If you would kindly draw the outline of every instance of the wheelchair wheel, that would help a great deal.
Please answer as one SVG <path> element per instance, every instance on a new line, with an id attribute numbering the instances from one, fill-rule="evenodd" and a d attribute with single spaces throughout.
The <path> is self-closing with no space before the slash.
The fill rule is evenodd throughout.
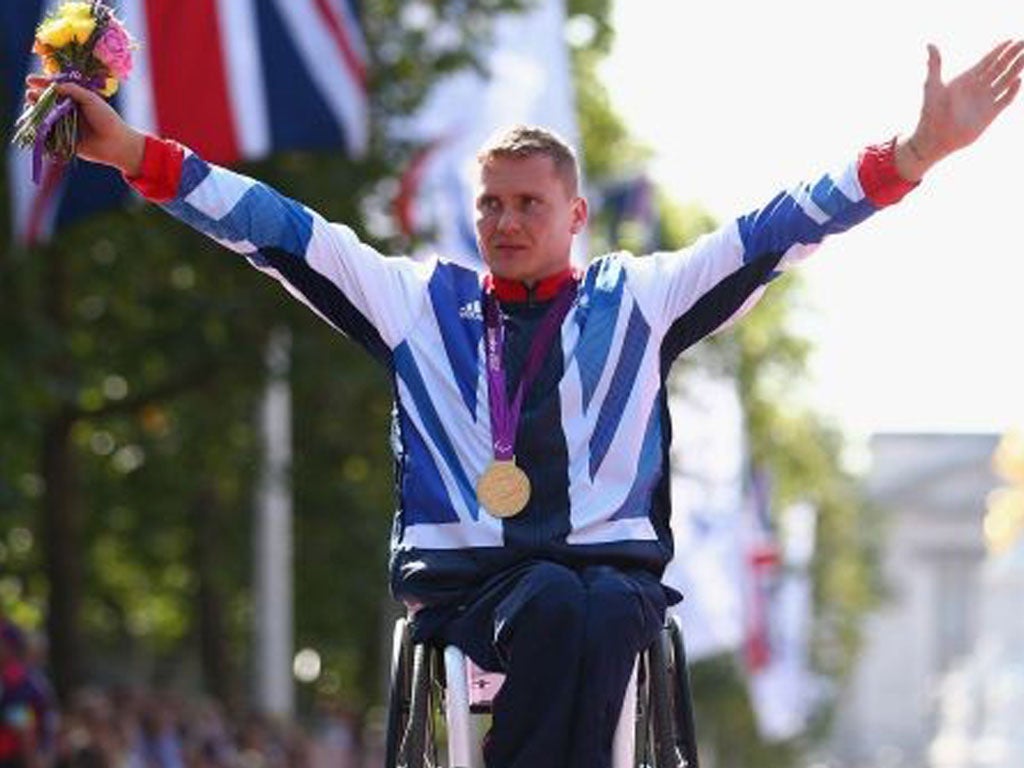
<path id="1" fill-rule="evenodd" d="M 411 649 L 407 619 L 401 618 L 396 621 L 394 628 L 390 672 L 385 759 L 385 768 L 399 768 L 399 750 L 406 731 L 409 718 L 412 685 L 411 666 Z"/>
<path id="2" fill-rule="evenodd" d="M 673 682 L 676 743 L 680 750 L 685 761 L 686 768 L 699 768 L 695 724 L 691 689 L 681 621 L 678 616 L 673 615 L 668 622 L 667 630 L 672 652 L 671 657 L 671 673 Z"/>
<path id="3" fill-rule="evenodd" d="M 635 717 L 634 761 L 635 768 L 656 768 L 662 765 L 657 755 L 656 736 L 658 729 L 654 717 L 654 695 L 652 689 L 652 666 L 658 662 L 652 660 L 651 648 L 640 654 L 637 677 L 637 695 Z"/>
<path id="4" fill-rule="evenodd" d="M 649 705 L 649 717 L 651 725 L 650 744 L 655 768 L 682 768 L 683 764 L 677 743 L 674 713 L 675 705 L 672 695 L 673 689 L 671 672 L 672 646 L 667 630 L 663 629 L 648 651 L 649 666 L 648 673 Z"/>
<path id="5" fill-rule="evenodd" d="M 666 624 L 655 641 L 642 655 L 637 699 L 635 765 L 639 768 L 699 768 L 697 755 L 690 686 L 681 629 L 677 618 L 673 617 Z"/>
<path id="6" fill-rule="evenodd" d="M 405 758 L 400 764 L 405 768 L 431 768 L 437 764 L 434 735 L 434 697 L 432 669 L 432 650 L 428 645 L 421 644 L 413 646 L 412 687 L 409 718 L 400 754 Z"/>
<path id="7" fill-rule="evenodd" d="M 435 724 L 440 697 L 435 688 L 434 652 L 428 645 L 413 645 L 410 639 L 408 623 L 404 618 L 396 622 L 393 638 L 385 758 L 385 768 L 434 768 L 438 766 Z"/>

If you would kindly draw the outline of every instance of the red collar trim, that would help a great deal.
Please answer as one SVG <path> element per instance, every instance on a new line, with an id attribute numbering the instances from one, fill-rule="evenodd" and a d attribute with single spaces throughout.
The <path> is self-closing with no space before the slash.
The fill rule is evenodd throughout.
<path id="1" fill-rule="evenodd" d="M 484 278 L 484 287 L 485 291 L 494 293 L 499 301 L 507 303 L 524 303 L 528 301 L 542 302 L 552 300 L 564 284 L 570 280 L 579 278 L 579 274 L 575 268 L 569 267 L 562 271 L 549 276 L 538 281 L 531 289 L 522 282 L 499 277 L 487 272 Z"/>

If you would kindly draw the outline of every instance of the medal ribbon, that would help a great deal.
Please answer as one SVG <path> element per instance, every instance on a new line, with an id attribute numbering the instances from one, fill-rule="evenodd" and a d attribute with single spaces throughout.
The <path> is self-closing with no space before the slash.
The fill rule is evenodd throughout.
<path id="1" fill-rule="evenodd" d="M 514 444 L 524 395 L 535 379 L 576 294 L 577 284 L 576 279 L 569 279 L 558 293 L 542 319 L 532 341 L 524 367 L 513 397 L 509 402 L 503 356 L 504 326 L 497 300 L 491 291 L 484 295 L 484 309 L 486 329 L 485 342 L 486 366 L 492 434 L 492 444 L 495 459 L 501 461 L 511 460 L 514 455 Z"/>

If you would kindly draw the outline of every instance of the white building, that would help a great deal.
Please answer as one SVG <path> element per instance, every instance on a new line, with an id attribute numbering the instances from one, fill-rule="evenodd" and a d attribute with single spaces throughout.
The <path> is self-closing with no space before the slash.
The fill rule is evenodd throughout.
<path id="1" fill-rule="evenodd" d="M 867 482 L 872 498 L 884 509 L 887 525 L 882 564 L 888 595 L 881 608 L 866 621 L 863 653 L 841 696 L 827 765 L 845 768 L 927 768 L 928 748 L 936 733 L 939 688 L 945 674 L 974 648 L 979 624 L 979 579 L 986 554 L 982 530 L 986 496 L 1001 482 L 991 469 L 991 458 L 1000 437 L 995 434 L 880 434 L 871 439 L 872 465 Z"/>

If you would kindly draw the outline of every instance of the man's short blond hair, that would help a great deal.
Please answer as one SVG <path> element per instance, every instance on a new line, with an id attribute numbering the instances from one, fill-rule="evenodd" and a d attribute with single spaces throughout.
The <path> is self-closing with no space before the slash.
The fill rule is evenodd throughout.
<path id="1" fill-rule="evenodd" d="M 549 157 L 553 162 L 555 173 L 562 181 L 568 194 L 572 197 L 578 196 L 579 184 L 579 167 L 576 153 L 572 147 L 556 133 L 548 129 L 530 125 L 515 125 L 493 135 L 481 148 L 476 157 L 481 167 L 494 158 L 525 158 L 538 155 Z"/>

